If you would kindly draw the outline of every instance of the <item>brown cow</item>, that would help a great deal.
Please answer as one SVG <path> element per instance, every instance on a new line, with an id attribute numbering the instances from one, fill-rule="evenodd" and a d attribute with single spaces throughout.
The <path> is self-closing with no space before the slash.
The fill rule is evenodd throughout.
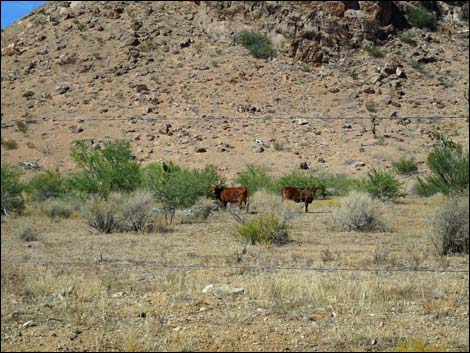
<path id="1" fill-rule="evenodd" d="M 319 189 L 316 185 L 306 189 L 293 187 L 284 187 L 282 191 L 282 196 L 284 200 L 292 200 L 296 202 L 305 202 L 305 212 L 308 213 L 308 204 L 312 203 L 315 196 L 315 192 Z"/>
<path id="2" fill-rule="evenodd" d="M 212 193 L 216 196 L 217 202 L 221 207 L 226 208 L 227 203 L 237 203 L 240 210 L 243 202 L 245 204 L 246 212 L 248 212 L 249 206 L 248 195 L 248 191 L 246 187 L 225 187 L 218 185 L 212 185 L 211 188 Z"/>

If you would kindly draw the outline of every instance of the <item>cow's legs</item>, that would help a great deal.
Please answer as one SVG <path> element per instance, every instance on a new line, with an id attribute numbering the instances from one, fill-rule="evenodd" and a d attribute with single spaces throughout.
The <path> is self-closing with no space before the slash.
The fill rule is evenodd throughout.
<path id="1" fill-rule="evenodd" d="M 309 203 L 305 202 L 305 213 L 308 213 L 308 204 Z"/>

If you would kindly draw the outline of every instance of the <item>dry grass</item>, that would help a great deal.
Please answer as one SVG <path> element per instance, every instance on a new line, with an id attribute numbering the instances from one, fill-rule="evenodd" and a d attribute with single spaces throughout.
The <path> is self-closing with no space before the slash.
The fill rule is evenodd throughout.
<path id="1" fill-rule="evenodd" d="M 337 272 L 287 269 L 294 267 L 372 269 L 402 268 L 437 269 L 444 265 L 453 269 L 468 268 L 468 256 L 435 257 L 426 234 L 427 218 L 441 204 L 434 199 L 406 198 L 399 204 L 392 204 L 390 212 L 397 225 L 395 233 L 343 233 L 326 231 L 325 222 L 333 208 L 325 203 L 308 214 L 303 213 L 301 205 L 278 203 L 278 207 L 293 207 L 300 213 L 292 222 L 290 236 L 294 241 L 281 247 L 258 245 L 243 246 L 230 235 L 237 223 L 224 211 L 211 215 L 204 223 L 174 224 L 172 233 L 152 233 L 137 235 L 133 233 L 97 234 L 81 219 L 71 218 L 52 224 L 47 217 L 35 215 L 3 219 L 2 228 L 2 267 L 1 271 L 2 349 L 8 350 L 185 351 L 193 350 L 222 351 L 296 350 L 391 351 L 419 341 L 427 347 L 444 347 L 453 351 L 468 351 L 468 273 L 343 271 Z M 41 242 L 32 242 L 30 248 L 12 234 L 26 220 L 41 234 Z M 201 292 L 208 284 L 221 284 L 244 289 L 244 293 L 219 297 Z M 7 264 L 12 261 L 36 261 L 83 262 L 73 266 L 59 265 Z M 252 199 L 254 210 L 267 211 L 271 204 L 263 205 L 263 196 Z M 31 319 L 35 326 L 23 327 Z"/>

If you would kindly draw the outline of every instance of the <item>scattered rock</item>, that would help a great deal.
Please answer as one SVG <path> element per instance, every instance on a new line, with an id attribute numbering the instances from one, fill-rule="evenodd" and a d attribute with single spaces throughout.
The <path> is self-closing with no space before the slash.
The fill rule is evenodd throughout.
<path id="1" fill-rule="evenodd" d="M 244 293 L 244 288 L 240 288 L 230 287 L 231 286 L 225 284 L 221 285 L 214 284 L 210 284 L 203 289 L 202 293 L 206 294 L 210 294 L 211 293 L 217 297 L 220 298 L 226 297 L 232 295 L 236 295 Z"/>
<path id="2" fill-rule="evenodd" d="M 60 84 L 56 86 L 55 89 L 59 94 L 63 94 L 71 90 L 71 87 L 67 84 Z"/>
<path id="3" fill-rule="evenodd" d="M 77 54 L 74 52 L 66 52 L 68 53 L 61 54 L 59 57 L 59 64 L 62 65 L 73 64 L 76 62 L 77 58 Z"/>
<path id="4" fill-rule="evenodd" d="M 170 133 L 171 124 L 166 123 L 162 123 L 159 128 L 159 132 L 162 134 L 167 135 Z"/>
<path id="5" fill-rule="evenodd" d="M 203 147 L 196 147 L 195 150 L 196 153 L 203 153 L 207 152 L 207 149 Z"/>
<path id="6" fill-rule="evenodd" d="M 309 168 L 309 167 L 307 162 L 301 162 L 299 168 L 300 169 L 304 170 L 308 170 Z"/>

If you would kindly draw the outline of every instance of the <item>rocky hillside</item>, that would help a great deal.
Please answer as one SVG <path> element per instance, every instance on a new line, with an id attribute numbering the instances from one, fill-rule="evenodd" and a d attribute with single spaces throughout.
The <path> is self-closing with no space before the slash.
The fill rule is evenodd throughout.
<path id="1" fill-rule="evenodd" d="M 123 138 L 131 140 L 136 156 L 144 162 L 167 160 L 194 167 L 213 162 L 228 176 L 233 176 L 249 163 L 265 164 L 276 174 L 299 166 L 300 161 L 320 170 L 363 175 L 370 167 L 389 168 L 392 161 L 403 155 L 414 155 L 422 164 L 439 131 L 468 146 L 468 123 L 463 119 L 412 119 L 427 116 L 463 117 L 468 115 L 468 104 L 463 95 L 468 88 L 469 62 L 468 4 L 457 1 L 423 2 L 436 19 L 435 28 L 416 28 L 409 11 L 422 2 L 333 1 L 325 2 L 265 2 L 197 1 L 191 2 L 53 1 L 2 31 L 1 49 L 2 159 L 14 163 L 33 161 L 44 169 L 55 168 L 68 170 L 74 167 L 68 153 L 72 139 L 86 139 L 95 146 L 108 139 Z M 258 60 L 236 41 L 236 34 L 245 29 L 257 30 L 267 34 L 274 44 L 275 57 Z M 370 111 L 382 117 L 376 138 L 371 133 Z"/>

